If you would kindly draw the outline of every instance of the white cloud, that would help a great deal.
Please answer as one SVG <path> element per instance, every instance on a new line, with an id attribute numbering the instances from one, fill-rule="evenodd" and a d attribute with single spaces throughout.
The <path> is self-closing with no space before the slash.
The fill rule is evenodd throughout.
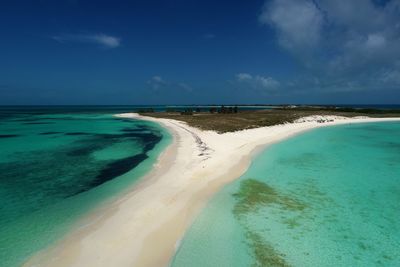
<path id="1" fill-rule="evenodd" d="M 153 90 L 157 90 L 168 85 L 168 82 L 164 81 L 162 77 L 158 76 L 154 76 L 148 81 L 147 82 Z"/>
<path id="2" fill-rule="evenodd" d="M 259 18 L 261 23 L 271 25 L 277 28 L 280 44 L 288 49 L 296 48 L 295 49 L 301 48 L 308 49 L 318 44 L 320 38 L 323 21 L 323 16 L 321 12 L 312 1 L 302 0 L 273 0 L 265 4 L 262 13 Z"/>
<path id="3" fill-rule="evenodd" d="M 189 85 L 187 83 L 181 82 L 176 82 L 168 81 L 162 78 L 161 76 L 156 75 L 151 78 L 151 79 L 147 81 L 147 83 L 153 90 L 158 91 L 159 89 L 178 90 L 188 92 L 192 92 L 193 88 Z"/>
<path id="4" fill-rule="evenodd" d="M 275 89 L 279 87 L 280 85 L 280 83 L 276 80 L 270 77 L 256 76 L 254 80 L 264 88 L 269 89 Z"/>
<path id="5" fill-rule="evenodd" d="M 178 85 L 179 87 L 187 92 L 192 92 L 193 90 L 193 88 L 189 85 L 185 83 L 178 83 Z"/>
<path id="6" fill-rule="evenodd" d="M 153 76 L 152 79 L 154 82 L 161 83 L 165 83 L 165 81 L 159 76 Z"/>
<path id="7" fill-rule="evenodd" d="M 246 73 L 240 73 L 236 75 L 237 80 L 240 81 L 249 80 L 253 78 L 250 74 Z"/>
<path id="8" fill-rule="evenodd" d="M 383 11 L 383 8 L 380 8 L 374 5 L 373 1 L 369 0 L 361 0 L 341 1 L 339 5 L 338 0 L 315 0 L 321 10 L 325 13 L 326 19 L 329 23 L 340 27 L 347 28 L 350 26 L 356 32 L 364 32 L 375 31 L 380 28 L 385 24 L 386 16 Z"/>
<path id="9" fill-rule="evenodd" d="M 301 78 L 291 81 L 304 88 L 327 90 L 327 91 L 357 88 L 357 90 L 378 90 L 390 83 L 395 84 L 397 77 L 396 73 L 400 72 L 400 65 L 395 62 L 400 62 L 400 0 L 390 0 L 386 3 L 369 0 L 338 1 L 334 0 L 273 0 L 266 1 L 259 19 L 262 24 L 271 27 L 276 31 L 279 45 L 290 53 L 302 67 Z M 316 76 L 322 81 L 318 84 L 312 82 Z"/>
<path id="10" fill-rule="evenodd" d="M 381 77 L 382 77 L 382 81 L 386 83 L 400 85 L 400 71 L 398 70 L 391 70 L 383 73 Z"/>
<path id="11" fill-rule="evenodd" d="M 367 48 L 371 49 L 375 49 L 383 47 L 385 45 L 386 41 L 385 37 L 380 34 L 369 34 L 367 38 L 366 45 Z"/>
<path id="12" fill-rule="evenodd" d="M 110 48 L 115 48 L 121 45 L 121 39 L 117 37 L 112 36 L 100 33 L 101 34 L 65 34 L 54 36 L 53 35 L 53 39 L 61 43 L 69 42 L 84 43 L 90 43 L 97 44 L 103 47 Z"/>
<path id="13" fill-rule="evenodd" d="M 236 75 L 236 81 L 239 83 L 249 86 L 254 89 L 266 91 L 273 91 L 277 90 L 280 86 L 280 82 L 276 80 L 271 77 L 266 77 L 258 75 L 254 76 L 247 73 L 240 73 Z"/>

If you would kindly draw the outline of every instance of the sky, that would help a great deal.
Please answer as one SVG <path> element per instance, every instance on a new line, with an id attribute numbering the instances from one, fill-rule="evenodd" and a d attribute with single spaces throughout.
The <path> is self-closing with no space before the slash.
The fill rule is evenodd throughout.
<path id="1" fill-rule="evenodd" d="M 43 0 L 34 1 L 2 0 L 0 4 L 0 105 L 18 105 L 157 104 L 384 104 L 400 104 L 400 0 L 271 0 L 231 1 L 199 0 L 139 0 L 135 1 Z"/>

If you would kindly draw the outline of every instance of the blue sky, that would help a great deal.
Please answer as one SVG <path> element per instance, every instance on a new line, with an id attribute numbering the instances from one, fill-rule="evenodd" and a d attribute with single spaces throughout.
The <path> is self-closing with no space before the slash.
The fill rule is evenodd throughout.
<path id="1" fill-rule="evenodd" d="M 327 0 L 216 1 L 176 0 L 152 1 L 87 1 L 73 0 L 9 1 L 0 2 L 0 104 L 195 104 L 218 103 L 359 103 L 400 104 L 400 1 L 358 0 L 347 1 Z"/>

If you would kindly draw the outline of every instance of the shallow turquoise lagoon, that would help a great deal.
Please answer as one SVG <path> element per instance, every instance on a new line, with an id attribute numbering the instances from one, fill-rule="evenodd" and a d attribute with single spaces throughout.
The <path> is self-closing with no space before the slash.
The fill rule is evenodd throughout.
<path id="1" fill-rule="evenodd" d="M 68 231 L 80 217 L 100 204 L 111 200 L 126 190 L 137 180 L 150 170 L 158 155 L 171 141 L 171 135 L 156 124 L 142 121 L 114 118 L 110 110 L 85 113 L 76 108 L 71 113 L 69 108 L 57 109 L 36 110 L 27 109 L 17 110 L 0 109 L 0 266 L 18 266 L 30 255 L 55 241 Z"/>
<path id="2" fill-rule="evenodd" d="M 226 187 L 215 196 L 197 219 L 186 235 L 173 261 L 172 266 L 307 266 L 400 266 L 400 123 L 374 123 L 329 127 L 311 131 L 271 146 L 255 158 L 249 169 L 242 177 Z"/>

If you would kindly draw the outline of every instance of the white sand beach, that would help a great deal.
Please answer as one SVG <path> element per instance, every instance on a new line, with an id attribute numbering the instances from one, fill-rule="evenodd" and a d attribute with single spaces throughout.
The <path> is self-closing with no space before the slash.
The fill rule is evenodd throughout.
<path id="1" fill-rule="evenodd" d="M 168 266 L 184 234 L 198 213 L 212 196 L 226 184 L 237 178 L 246 171 L 252 158 L 261 148 L 289 137 L 314 128 L 342 124 L 400 120 L 400 118 L 373 119 L 364 117 L 348 118 L 333 116 L 315 116 L 303 118 L 294 123 L 221 134 L 211 131 L 203 131 L 189 126 L 183 122 L 167 119 L 158 119 L 143 117 L 133 113 L 119 114 L 119 117 L 148 120 L 158 122 L 171 131 L 175 140 L 160 156 L 152 171 L 133 186 L 131 190 L 117 200 L 98 209 L 84 219 L 88 224 L 78 227 L 53 246 L 35 255 L 26 262 L 24 266 L 99 266 Z"/>

